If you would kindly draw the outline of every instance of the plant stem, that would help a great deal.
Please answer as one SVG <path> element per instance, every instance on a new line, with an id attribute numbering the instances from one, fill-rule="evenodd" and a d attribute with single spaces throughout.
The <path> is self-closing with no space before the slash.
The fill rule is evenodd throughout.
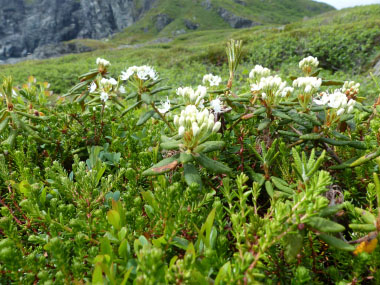
<path id="1" fill-rule="evenodd" d="M 173 133 L 175 131 L 174 129 L 169 123 L 166 119 L 163 114 L 158 111 L 153 102 L 152 101 L 151 105 L 154 110 L 161 118 Z"/>

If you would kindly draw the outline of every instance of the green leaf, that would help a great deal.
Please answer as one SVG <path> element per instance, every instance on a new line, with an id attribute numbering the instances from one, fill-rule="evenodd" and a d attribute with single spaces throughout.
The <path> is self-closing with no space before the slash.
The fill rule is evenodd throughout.
<path id="1" fill-rule="evenodd" d="M 267 119 L 265 119 L 261 121 L 258 127 L 258 131 L 262 131 L 263 130 L 269 126 L 271 122 L 271 120 Z"/>
<path id="2" fill-rule="evenodd" d="M 21 181 L 18 186 L 19 190 L 23 195 L 24 193 L 24 196 L 29 197 L 31 193 L 31 185 L 27 182 L 29 181 L 23 180 L 25 181 Z"/>
<path id="3" fill-rule="evenodd" d="M 102 268 L 100 264 L 96 264 L 95 267 L 92 277 L 92 284 L 95 285 L 104 285 L 103 277 L 102 272 Z"/>
<path id="4" fill-rule="evenodd" d="M 354 230 L 356 231 L 369 232 L 376 231 L 376 226 L 373 224 L 349 224 L 349 227 Z"/>
<path id="5" fill-rule="evenodd" d="M 119 256 L 122 258 L 124 258 L 128 257 L 128 256 L 130 252 L 130 248 L 129 244 L 127 240 L 123 240 L 120 245 L 118 249 Z"/>
<path id="6" fill-rule="evenodd" d="M 311 114 L 301 113 L 300 116 L 310 121 L 310 123 L 311 123 L 315 126 L 321 126 L 322 124 L 314 114 Z"/>
<path id="7" fill-rule="evenodd" d="M 180 141 L 166 141 L 168 142 L 164 142 L 160 144 L 160 148 L 167 150 L 171 150 L 178 149 L 181 143 Z"/>
<path id="8" fill-rule="evenodd" d="M 258 115 L 262 114 L 266 112 L 266 108 L 265 107 L 261 107 L 257 109 L 252 113 L 257 116 Z"/>
<path id="9" fill-rule="evenodd" d="M 354 251 L 355 249 L 355 247 L 347 243 L 342 240 L 332 236 L 325 234 L 320 234 L 319 237 L 328 244 L 338 249 L 345 251 Z"/>
<path id="10" fill-rule="evenodd" d="M 192 155 L 188 153 L 185 152 L 181 152 L 180 155 L 179 159 L 182 164 L 184 164 L 194 161 L 194 159 Z"/>
<path id="11" fill-rule="evenodd" d="M 340 204 L 329 206 L 323 209 L 319 212 L 319 216 L 324 217 L 330 216 L 336 214 L 337 212 L 342 210 L 346 205 L 347 204 L 343 203 L 341 204 Z"/>
<path id="12" fill-rule="evenodd" d="M 145 103 L 149 105 L 150 103 L 151 105 L 152 100 L 152 96 L 148 93 L 143 93 L 141 96 L 141 100 Z"/>
<path id="13" fill-rule="evenodd" d="M 225 146 L 225 142 L 223 141 L 208 141 L 196 147 L 194 150 L 195 153 L 206 153 L 218 150 L 220 150 Z"/>
<path id="14" fill-rule="evenodd" d="M 284 240 L 285 244 L 285 249 L 284 253 L 286 261 L 286 262 L 291 263 L 295 261 L 297 256 L 300 252 L 303 246 L 303 236 L 301 233 L 297 232 L 298 233 L 291 233 L 285 236 Z"/>
<path id="15" fill-rule="evenodd" d="M 307 224 L 313 228 L 321 232 L 330 233 L 334 233 L 341 232 L 345 230 L 345 227 L 339 224 L 324 218 L 320 217 L 310 217 L 306 223 Z"/>
<path id="16" fill-rule="evenodd" d="M 286 114 L 282 112 L 277 110 L 273 110 L 272 113 L 275 116 L 279 118 L 290 120 L 291 120 L 291 117 Z"/>
<path id="17" fill-rule="evenodd" d="M 185 163 L 187 164 L 184 164 L 184 177 L 187 184 L 187 185 L 191 186 L 194 183 L 198 184 L 200 189 L 202 189 L 202 180 L 200 175 L 198 171 L 193 164 L 189 163 Z"/>
<path id="18" fill-rule="evenodd" d="M 361 157 L 351 164 L 350 167 L 356 167 L 365 163 L 380 156 L 380 148 L 376 151 Z"/>
<path id="19" fill-rule="evenodd" d="M 215 279 L 215 285 L 219 285 L 224 284 L 223 281 L 231 272 L 231 264 L 229 260 L 227 263 L 226 263 L 220 268 L 218 273 Z"/>
<path id="20" fill-rule="evenodd" d="M 187 240 L 176 236 L 172 240 L 172 244 L 175 246 L 184 250 L 188 249 L 189 244 L 189 240 L 188 242 Z"/>
<path id="21" fill-rule="evenodd" d="M 179 161 L 179 154 L 178 154 L 171 157 L 165 159 L 161 161 L 142 173 L 143 176 L 147 176 L 158 175 L 168 172 L 173 169 L 178 165 Z"/>
<path id="22" fill-rule="evenodd" d="M 307 134 L 300 136 L 300 139 L 305 140 L 319 140 L 321 138 L 321 134 L 313 133 L 309 133 L 311 134 Z"/>
<path id="23" fill-rule="evenodd" d="M 266 181 L 265 183 L 265 187 L 268 194 L 271 198 L 273 198 L 274 192 L 273 187 L 270 181 Z"/>
<path id="24" fill-rule="evenodd" d="M 0 124 L 0 132 L 1 134 L 8 125 L 9 120 L 10 120 L 9 116 L 5 118 Z"/>
<path id="25" fill-rule="evenodd" d="M 376 220 L 376 219 L 375 215 L 374 215 L 368 211 L 364 210 L 360 208 L 355 207 L 355 209 L 356 213 L 360 215 L 364 222 L 370 224 L 375 224 Z"/>
<path id="26" fill-rule="evenodd" d="M 330 144 L 336 146 L 344 146 L 349 144 L 351 142 L 347 141 L 344 141 L 340 140 L 340 141 L 329 138 L 322 137 L 321 140 L 322 141 L 328 144 Z"/>
<path id="27" fill-rule="evenodd" d="M 115 229 L 119 230 L 121 228 L 120 223 L 120 215 L 117 211 L 113 210 L 109 210 L 111 211 L 108 211 L 107 216 L 108 221 Z"/>
<path id="28" fill-rule="evenodd" d="M 105 254 L 111 256 L 113 255 L 113 251 L 109 240 L 107 237 L 105 237 L 101 239 L 100 244 L 100 249 L 102 254 Z"/>
<path id="29" fill-rule="evenodd" d="M 169 87 L 165 86 L 167 87 L 161 87 L 154 90 L 150 92 L 152 95 L 156 94 L 163 91 L 171 90 L 173 88 Z"/>
<path id="30" fill-rule="evenodd" d="M 141 103 L 143 101 L 139 101 L 137 102 L 136 102 L 129 107 L 124 111 L 123 112 L 121 115 L 122 118 L 125 114 L 126 114 L 131 110 L 133 109 Z"/>
<path id="31" fill-rule="evenodd" d="M 147 112 L 143 114 L 142 114 L 138 121 L 136 125 L 138 126 L 142 125 L 148 120 L 155 114 L 155 111 L 153 110 L 151 110 Z"/>
<path id="32" fill-rule="evenodd" d="M 232 170 L 227 166 L 215 160 L 210 159 L 210 158 L 203 154 L 199 154 L 197 155 L 193 155 L 193 156 L 197 162 L 208 170 L 213 173 L 222 174 L 226 173 L 227 174 L 231 173 Z"/>
<path id="33" fill-rule="evenodd" d="M 357 149 L 366 150 L 367 148 L 366 144 L 364 142 L 358 141 L 350 141 L 348 145 L 352 147 Z"/>
<path id="34" fill-rule="evenodd" d="M 288 183 L 287 183 L 283 180 L 279 178 L 273 176 L 272 175 L 271 180 L 276 188 L 282 191 L 291 195 L 295 193 L 295 191 L 291 188 L 289 187 Z"/>
<path id="35" fill-rule="evenodd" d="M 213 225 L 216 212 L 216 208 L 213 208 L 209 214 L 207 218 L 205 223 L 203 225 L 200 232 L 200 235 L 203 235 L 204 231 L 206 231 L 205 240 L 206 241 L 204 241 L 207 247 L 208 247 L 211 245 L 209 244 L 211 232 Z"/>

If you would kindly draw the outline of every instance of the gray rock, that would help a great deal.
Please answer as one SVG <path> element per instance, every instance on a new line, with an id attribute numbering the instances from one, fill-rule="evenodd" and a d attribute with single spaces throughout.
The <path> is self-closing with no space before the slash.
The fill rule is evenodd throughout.
<path id="1" fill-rule="evenodd" d="M 156 0 L 140 0 L 138 7 L 133 0 L 28 0 L 0 0 L 0 60 L 11 58 L 23 57 L 34 52 L 37 48 L 77 38 L 95 38 L 97 39 L 107 37 L 131 25 L 139 19 L 143 13 L 149 10 Z M 63 48 L 58 45 L 53 48 L 55 50 Z M 52 49 L 51 45 L 50 47 L 42 49 Z"/>
<path id="2" fill-rule="evenodd" d="M 185 18 L 184 23 L 187 29 L 191 30 L 195 30 L 199 28 L 199 24 L 193 22 L 187 19 L 186 20 Z"/>
<path id="3" fill-rule="evenodd" d="M 217 10 L 218 13 L 220 17 L 221 17 L 233 28 L 247 28 L 259 25 L 261 25 L 261 23 L 251 21 L 251 20 L 240 17 L 235 15 L 231 12 L 223 8 L 219 7 Z"/>
<path id="4" fill-rule="evenodd" d="M 169 24 L 174 20 L 171 18 L 166 14 L 158 14 L 155 19 L 155 24 L 157 31 L 161 31 L 162 30 Z"/>
<path id="5" fill-rule="evenodd" d="M 234 2 L 243 6 L 247 6 L 247 2 L 246 4 L 245 0 L 234 0 Z"/>

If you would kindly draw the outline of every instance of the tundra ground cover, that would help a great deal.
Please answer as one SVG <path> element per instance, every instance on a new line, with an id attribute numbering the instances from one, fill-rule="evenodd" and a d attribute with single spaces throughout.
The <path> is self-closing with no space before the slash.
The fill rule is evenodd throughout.
<path id="1" fill-rule="evenodd" d="M 293 74 L 279 75 L 274 71 L 259 65 L 252 65 L 248 72 L 242 73 L 240 63 L 244 55 L 241 41 L 230 40 L 226 49 L 227 66 L 218 68 L 214 74 L 204 71 L 198 82 L 188 85 L 177 76 L 172 88 L 155 68 L 147 65 L 133 66 L 110 72 L 114 62 L 99 58 L 92 60 L 92 69 L 79 77 L 80 81 L 61 95 L 54 95 L 49 84 L 32 77 L 24 84 L 14 84 L 11 77 L 6 77 L 1 85 L 2 103 L 0 130 L 1 228 L 0 255 L 1 283 L 22 283 L 63 284 L 67 283 L 120 284 L 190 283 L 198 284 L 311 283 L 339 283 L 372 282 L 379 279 L 379 252 L 377 238 L 380 228 L 380 183 L 379 179 L 380 133 L 380 90 L 377 80 L 373 78 L 378 98 L 365 101 L 366 93 L 358 82 L 333 80 L 325 76 L 318 59 L 311 56 L 299 62 Z"/>

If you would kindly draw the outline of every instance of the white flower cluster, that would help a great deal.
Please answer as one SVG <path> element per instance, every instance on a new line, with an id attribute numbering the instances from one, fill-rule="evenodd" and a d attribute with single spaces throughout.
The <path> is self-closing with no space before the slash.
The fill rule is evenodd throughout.
<path id="1" fill-rule="evenodd" d="M 356 83 L 353 81 L 346 81 L 341 89 L 342 93 L 346 94 L 348 96 L 352 95 L 351 96 L 355 95 L 359 93 L 360 83 Z"/>
<path id="2" fill-rule="evenodd" d="M 266 77 L 270 76 L 271 70 L 260 65 L 256 65 L 250 72 L 249 74 L 249 78 L 254 80 L 257 84 L 262 77 Z"/>
<path id="3" fill-rule="evenodd" d="M 102 78 L 100 82 L 101 86 L 105 89 L 112 89 L 112 85 L 113 86 L 117 85 L 117 81 L 113 78 L 108 79 L 106 78 Z"/>
<path id="4" fill-rule="evenodd" d="M 289 94 L 287 93 L 293 92 L 293 88 L 289 87 L 286 87 L 286 82 L 282 80 L 279 76 L 275 75 L 277 76 L 262 77 L 258 83 L 259 84 L 252 84 L 251 87 L 251 91 L 256 92 L 261 92 L 262 94 L 262 99 L 265 100 L 268 96 L 281 97 L 285 97 Z"/>
<path id="5" fill-rule="evenodd" d="M 142 66 L 134 66 L 130 67 L 125 71 L 123 71 L 120 78 L 123 80 L 128 80 L 132 75 L 136 74 L 136 75 L 140 80 L 144 80 L 145 81 L 150 79 L 155 80 L 159 77 L 158 76 L 156 72 L 151 66 L 144 65 Z"/>
<path id="6" fill-rule="evenodd" d="M 300 88 L 306 93 L 308 94 L 312 93 L 316 91 L 321 87 L 322 83 L 322 79 L 314 77 L 300 77 L 293 81 L 293 87 Z"/>
<path id="7" fill-rule="evenodd" d="M 207 83 L 211 86 L 219 86 L 222 81 L 222 78 L 219 76 L 215 76 L 212 74 L 206 74 L 208 75 L 204 75 L 203 80 L 203 84 L 207 84 Z"/>
<path id="8" fill-rule="evenodd" d="M 100 81 L 99 85 L 100 93 L 100 99 L 104 102 L 108 101 L 109 95 L 108 93 L 112 91 L 115 85 L 116 86 L 117 85 L 117 81 L 113 78 L 108 79 L 106 78 L 102 78 Z M 92 93 L 94 93 L 97 89 L 97 84 L 94 82 L 92 82 L 89 88 L 89 92 Z"/>
<path id="9" fill-rule="evenodd" d="M 310 73 L 312 69 L 318 67 L 319 63 L 318 59 L 312 56 L 310 56 L 303 59 L 299 62 L 299 68 L 304 71 Z"/>
<path id="10" fill-rule="evenodd" d="M 170 109 L 171 108 L 170 99 L 169 101 L 168 97 L 165 98 L 168 99 L 164 102 L 161 101 L 161 108 L 157 108 L 158 111 L 163 114 L 167 113 Z"/>
<path id="11" fill-rule="evenodd" d="M 96 64 L 99 66 L 103 67 L 103 68 L 111 65 L 110 62 L 102 58 L 97 58 L 96 60 Z"/>
<path id="12" fill-rule="evenodd" d="M 191 143 L 197 143 L 200 139 L 213 133 L 218 132 L 221 126 L 221 122 L 215 122 L 215 117 L 206 109 L 199 111 L 195 105 L 189 105 L 181 112 L 180 116 L 176 115 L 174 117 L 174 124 L 178 129 L 178 136 L 183 137 L 187 133 L 191 131 L 192 136 Z M 191 147 L 191 144 L 186 146 Z"/>
<path id="13" fill-rule="evenodd" d="M 207 94 L 207 88 L 204 86 L 199 85 L 197 89 L 197 90 L 194 91 L 194 89 L 190 87 L 181 87 L 177 89 L 176 93 L 183 98 L 186 105 L 194 105 L 202 109 L 203 109 L 204 98 Z"/>
<path id="14" fill-rule="evenodd" d="M 222 103 L 220 99 L 218 98 L 215 99 L 210 102 L 210 106 L 214 111 L 215 114 L 221 113 L 222 109 Z"/>
<path id="15" fill-rule="evenodd" d="M 339 90 L 335 90 L 335 92 L 331 94 L 324 92 L 320 98 L 321 99 L 314 99 L 314 102 L 318 105 L 325 105 L 329 107 L 337 110 L 337 115 L 339 116 L 345 113 L 345 112 L 349 113 L 353 113 L 352 112 L 356 103 L 356 101 L 352 99 L 348 100 L 347 96 Z"/>

